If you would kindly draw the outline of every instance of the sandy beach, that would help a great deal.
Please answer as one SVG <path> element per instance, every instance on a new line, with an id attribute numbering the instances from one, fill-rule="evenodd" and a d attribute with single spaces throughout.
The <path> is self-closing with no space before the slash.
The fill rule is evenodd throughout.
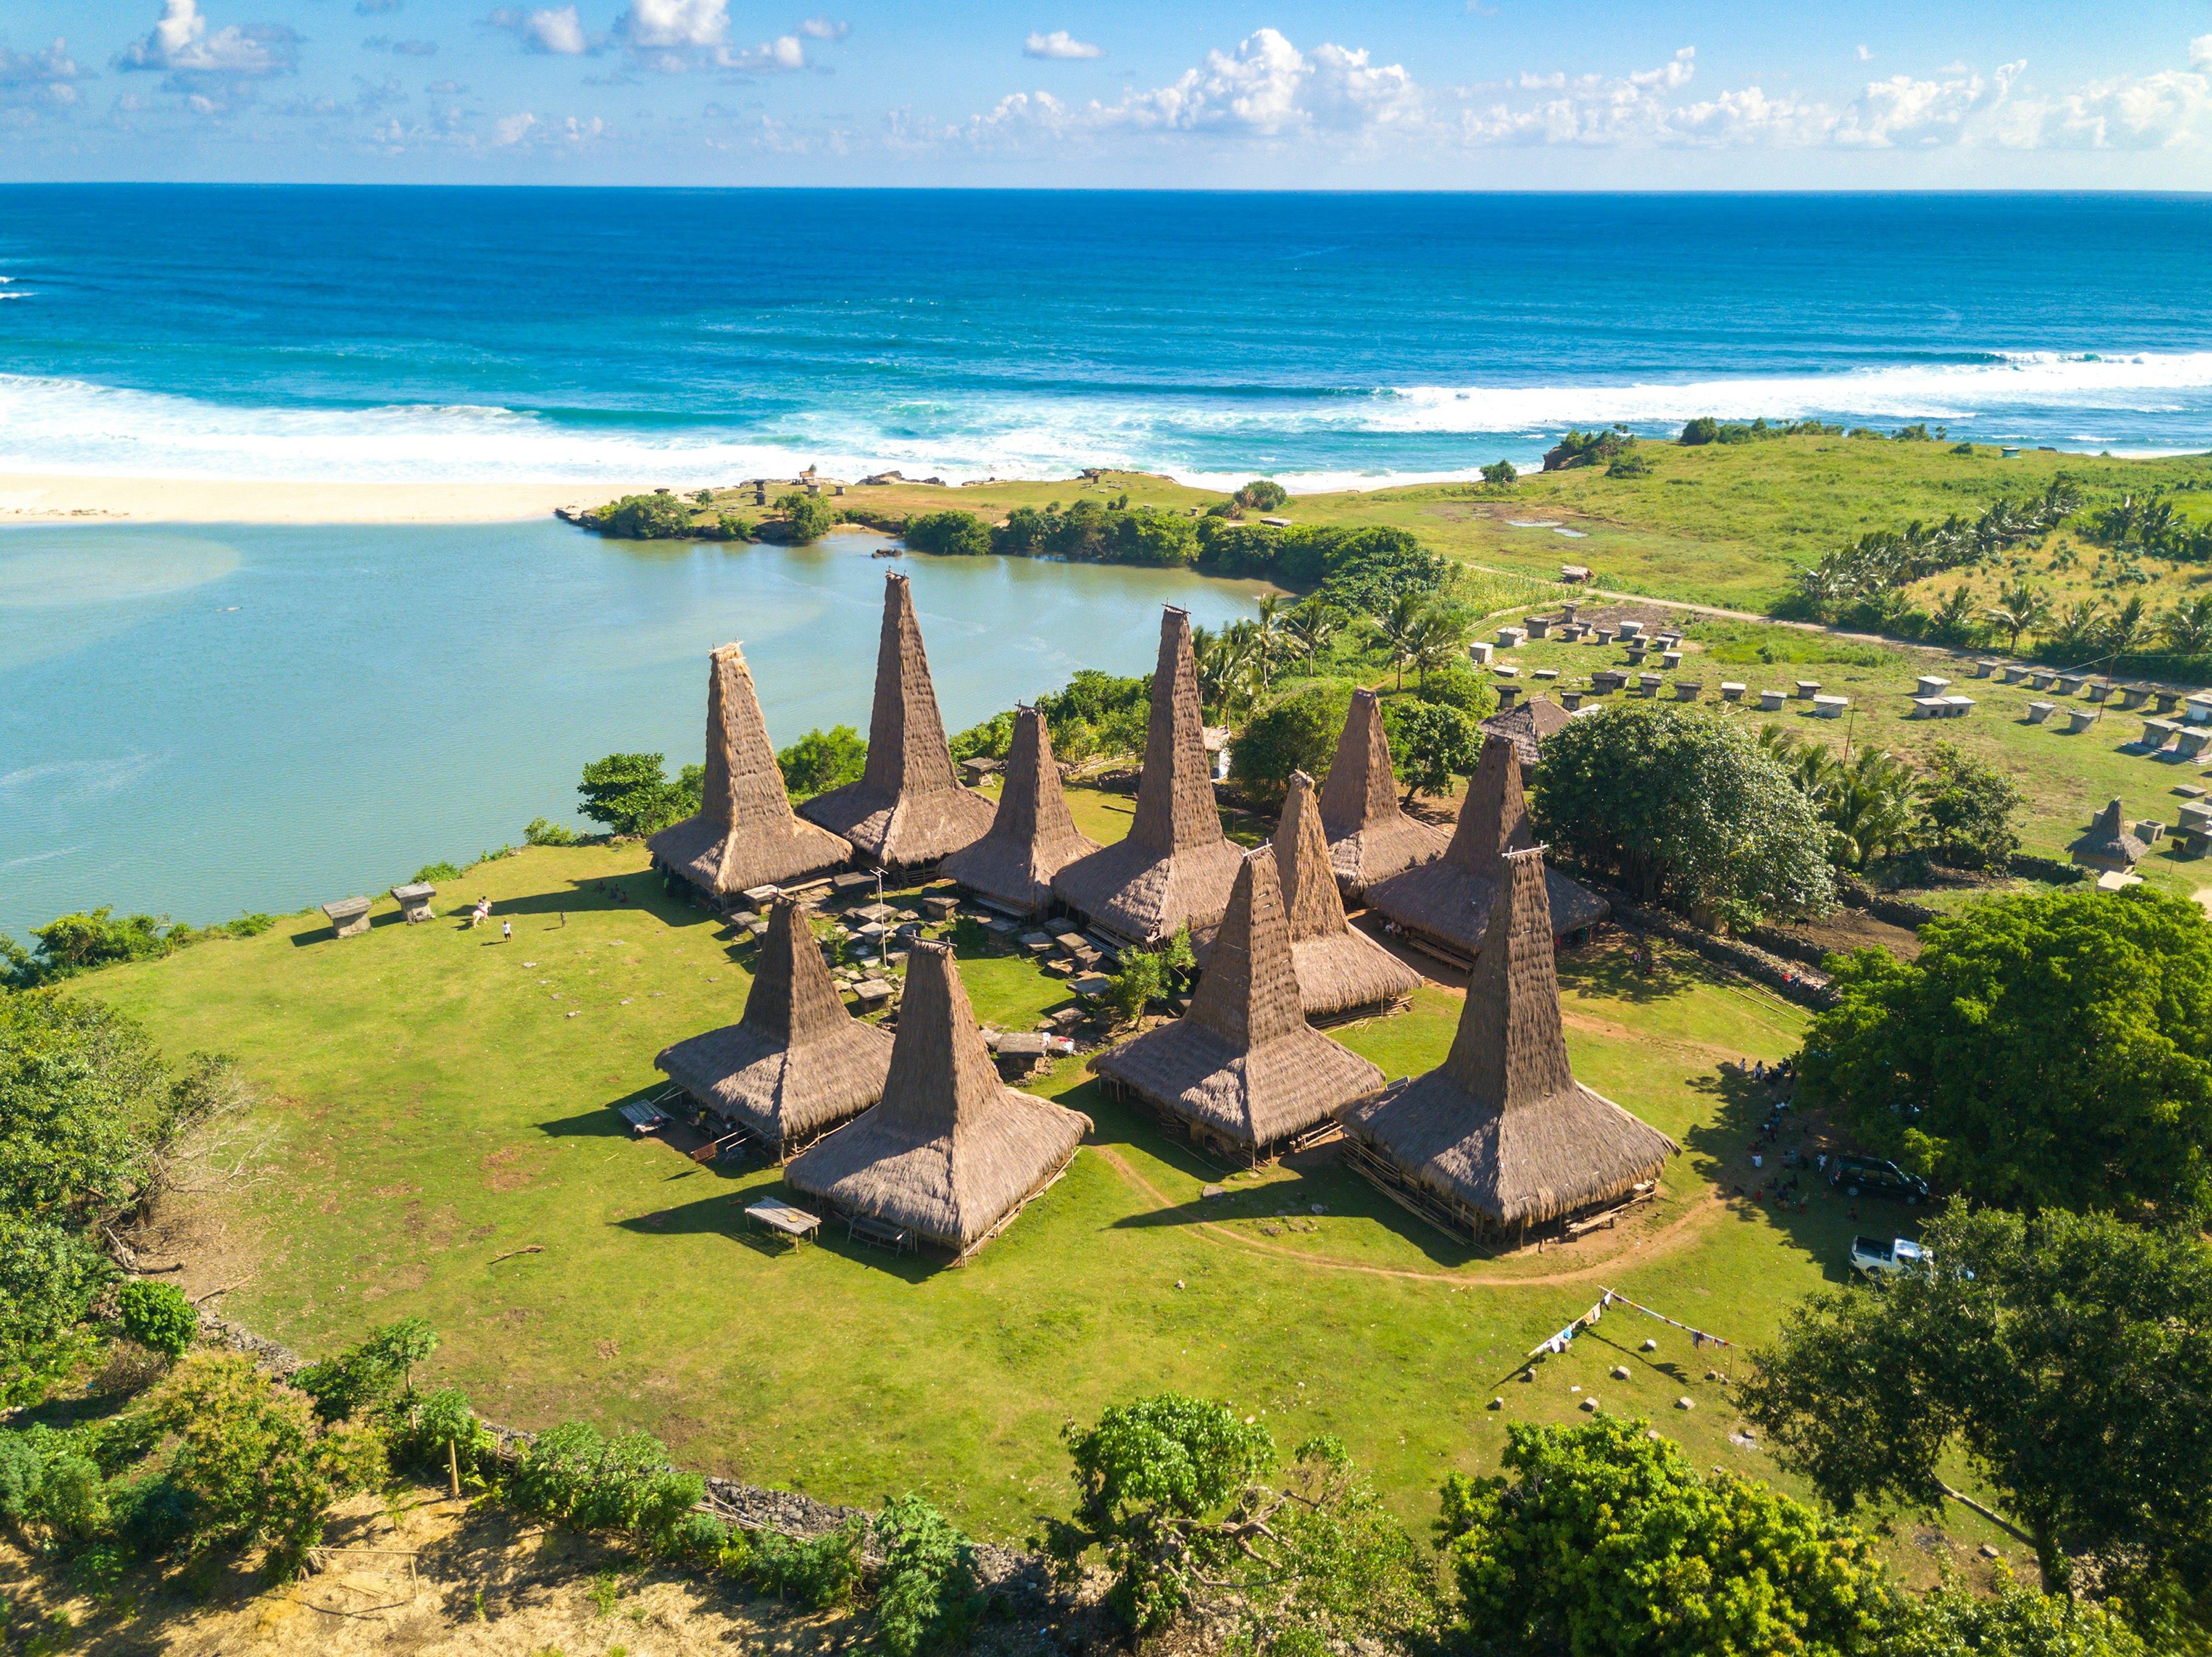
<path id="1" fill-rule="evenodd" d="M 549 514 L 556 507 L 574 503 L 595 505 L 651 486 L 595 483 L 393 483 L 128 477 L 64 475 L 0 474 L 0 523 L 118 520 L 160 523 L 450 523 L 511 521 Z"/>

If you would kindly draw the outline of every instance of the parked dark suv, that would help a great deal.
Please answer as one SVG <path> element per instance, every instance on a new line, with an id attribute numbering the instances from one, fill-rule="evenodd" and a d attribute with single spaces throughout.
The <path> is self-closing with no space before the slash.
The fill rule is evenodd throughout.
<path id="1" fill-rule="evenodd" d="M 1864 1195 L 1887 1197 L 1915 1205 L 1926 1197 L 1929 1188 L 1925 1180 L 1906 1173 L 1887 1160 L 1856 1156 L 1842 1156 L 1832 1159 L 1827 1172 L 1830 1184 L 1850 1199 Z"/>

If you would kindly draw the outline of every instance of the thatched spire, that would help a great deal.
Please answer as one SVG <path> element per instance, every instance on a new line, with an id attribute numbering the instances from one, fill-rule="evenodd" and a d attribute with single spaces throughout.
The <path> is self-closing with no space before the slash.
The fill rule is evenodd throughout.
<path id="1" fill-rule="evenodd" d="M 1131 832 L 1124 841 L 1072 862 L 1060 871 L 1053 884 L 1060 899 L 1101 926 L 1142 944 L 1174 933 L 1186 920 L 1197 927 L 1210 925 L 1221 914 L 1236 874 L 1239 853 L 1222 835 L 1204 744 L 1197 680 L 1188 612 L 1170 606 L 1164 610 L 1158 665 L 1152 687 L 1146 750 Z"/>
<path id="2" fill-rule="evenodd" d="M 866 769 L 861 781 L 817 797 L 799 808 L 803 816 L 849 840 L 859 856 L 887 867 L 910 868 L 929 865 L 978 839 L 990 827 L 991 804 L 960 785 L 950 756 L 907 576 L 888 574 Z"/>
<path id="3" fill-rule="evenodd" d="M 1318 804 L 1332 869 L 1344 897 L 1357 900 L 1371 884 L 1440 856 L 1447 840 L 1442 831 L 1407 816 L 1400 808 L 1378 696 L 1370 689 L 1356 690 Z"/>
<path id="4" fill-rule="evenodd" d="M 1333 874 L 1311 778 L 1301 771 L 1293 773 L 1273 842 L 1296 974 L 1306 1017 L 1324 1020 L 1389 1005 L 1411 994 L 1419 983 L 1419 975 L 1364 933 L 1351 927 Z"/>
<path id="5" fill-rule="evenodd" d="M 1207 965 L 1188 1014 L 1175 1023 L 1142 1034 L 1093 1061 L 1093 1068 L 1157 1109 L 1181 1117 L 1200 1135 L 1242 1154 L 1260 1156 L 1328 1122 L 1339 1108 L 1381 1088 L 1382 1071 L 1307 1025 L 1302 1008 L 1274 856 L 1264 847 L 1242 859 L 1225 913 L 1209 945 Z"/>
<path id="6" fill-rule="evenodd" d="M 842 838 L 798 818 L 792 810 L 747 665 L 738 645 L 732 642 L 710 654 L 704 775 L 700 813 L 649 838 L 648 849 L 669 869 L 712 895 L 725 897 L 759 886 L 800 882 L 841 865 L 852 851 Z"/>
<path id="7" fill-rule="evenodd" d="M 1516 748 L 1506 737 L 1486 737 L 1457 827 L 1441 859 L 1409 869 L 1368 889 L 1368 906 L 1396 923 L 1424 948 L 1455 959 L 1472 961 L 1480 952 L 1508 856 L 1533 844 Z M 1547 877 L 1551 919 L 1562 935 L 1594 924 L 1609 911 L 1607 903 L 1566 877 L 1550 871 Z"/>
<path id="8" fill-rule="evenodd" d="M 784 1178 L 793 1189 L 818 1197 L 842 1212 L 881 1221 L 963 1257 L 981 1244 L 1065 1168 L 1091 1124 L 1086 1117 L 1003 1084 L 983 1041 L 948 945 L 920 942 L 913 947 L 890 1071 L 880 1104 L 788 1164 Z"/>
<path id="9" fill-rule="evenodd" d="M 1068 808 L 1042 714 L 1034 708 L 1019 708 L 1005 766 L 1001 794 L 990 832 L 975 843 L 944 860 L 939 871 L 995 905 L 1021 913 L 1039 914 L 1052 907 L 1052 879 L 1068 862 L 1101 849 L 1097 843 L 1078 832 Z"/>
<path id="10" fill-rule="evenodd" d="M 657 1056 L 655 1064 L 702 1106 L 744 1129 L 780 1156 L 860 1112 L 882 1096 L 893 1047 L 889 1034 L 852 1018 L 843 1005 L 798 901 L 781 897 L 773 910 L 740 1022 L 674 1044 Z"/>
<path id="11" fill-rule="evenodd" d="M 1423 1199 L 1424 1211 L 1449 1213 L 1475 1235 L 1492 1235 L 1562 1217 L 1626 1196 L 1656 1174 L 1676 1147 L 1668 1138 L 1574 1079 L 1562 1034 L 1543 853 L 1534 848 L 1504 853 L 1489 926 L 1494 942 L 1477 962 L 1451 1052 L 1442 1067 L 1343 1114 L 1344 1126 L 1357 1147 L 1352 1163 L 1389 1187 L 1394 1183 Z"/>
<path id="12" fill-rule="evenodd" d="M 2094 817 L 2088 829 L 2069 846 L 2070 859 L 2075 865 L 2124 872 L 2130 871 L 2148 852 L 2148 845 L 2129 830 L 2124 822 L 2122 801 L 2116 797 Z"/>

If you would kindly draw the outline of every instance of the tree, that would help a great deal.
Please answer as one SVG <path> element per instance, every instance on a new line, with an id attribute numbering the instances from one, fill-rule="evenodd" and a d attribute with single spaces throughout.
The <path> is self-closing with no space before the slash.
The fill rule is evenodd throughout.
<path id="1" fill-rule="evenodd" d="M 1346 623 L 1347 616 L 1340 608 L 1316 597 L 1303 601 L 1285 614 L 1283 630 L 1305 652 L 1307 672 L 1314 672 L 1317 653 L 1327 651 Z"/>
<path id="2" fill-rule="evenodd" d="M 2139 887 L 2118 895 L 2075 890 L 1996 900 L 1922 927 L 1923 952 L 1909 964 L 1878 950 L 1861 950 L 1834 963 L 1838 1004 L 1819 1015 L 1807 1034 L 1801 1092 L 1808 1103 L 1844 1115 L 1863 1143 L 1977 1200 L 2013 1206 L 2116 1210 L 2193 1221 L 2212 1213 L 2212 929 L 2195 904 Z"/>
<path id="3" fill-rule="evenodd" d="M 297 1372 L 292 1384 L 313 1400 L 319 1414 L 325 1421 L 336 1421 L 380 1411 L 394 1398 L 411 1392 L 411 1367 L 427 1359 L 440 1344 L 436 1330 L 423 1319 L 412 1317 L 374 1328 L 362 1342 Z"/>
<path id="4" fill-rule="evenodd" d="M 1703 416 L 1692 419 L 1686 423 L 1678 439 L 1679 445 L 1687 446 L 1708 445 L 1719 440 L 1720 424 L 1714 417 Z"/>
<path id="5" fill-rule="evenodd" d="M 1777 1345 L 1755 1355 L 1741 1407 L 1771 1435 L 1779 1457 L 1846 1514 L 1863 1503 L 1934 1508 L 1943 1498 L 1946 1460 L 1961 1455 L 1998 1495 L 1998 1505 L 2031 1535 L 2046 1587 L 2152 1601 L 2168 1586 L 2193 1599 L 2212 1589 L 2212 1437 L 2203 1431 L 2202 1399 L 2212 1384 L 2212 1250 L 2197 1236 L 2134 1228 L 2108 1216 L 2051 1212 L 2035 1218 L 1957 1205 L 1929 1227 L 1923 1239 L 1933 1265 L 1898 1275 L 1878 1288 L 1815 1294 L 1787 1317 Z"/>
<path id="6" fill-rule="evenodd" d="M 579 787 L 579 814 L 622 836 L 647 836 L 698 811 L 704 768 L 687 766 L 673 783 L 664 775 L 664 755 L 618 752 L 586 765 Z"/>
<path id="7" fill-rule="evenodd" d="M 1240 508 L 1274 513 L 1285 506 L 1290 497 L 1287 489 L 1274 479 L 1259 478 L 1249 482 L 1239 489 L 1232 498 L 1234 505 Z"/>
<path id="8" fill-rule="evenodd" d="M 1920 824 L 1911 768 L 1881 750 L 1863 748 L 1850 763 L 1833 766 L 1823 792 L 1814 802 L 1830 828 L 1830 857 L 1839 867 L 1858 870 L 1911 847 L 1917 838 Z"/>
<path id="9" fill-rule="evenodd" d="M 1985 1597 L 1948 1580 L 1929 1592 L 1883 1647 L 1882 1657 L 2150 1657 L 2149 1647 L 2123 1621 L 2102 1607 L 2023 1588 L 2001 1566 L 1994 1594 Z"/>
<path id="10" fill-rule="evenodd" d="M 125 1283 L 117 1296 L 118 1315 L 125 1337 L 173 1362 L 189 1350 L 198 1337 L 198 1315 L 179 1290 L 173 1285 L 141 1278 Z"/>
<path id="11" fill-rule="evenodd" d="M 965 1647 L 979 1598 L 975 1545 L 924 1497 L 912 1493 L 887 1502 L 872 1524 L 873 1537 L 883 1556 L 877 1607 L 878 1642 L 888 1657 L 914 1657 L 930 1650 L 957 1650 Z"/>
<path id="12" fill-rule="evenodd" d="M 1351 687 L 1331 682 L 1299 689 L 1254 717 L 1232 744 L 1230 756 L 1230 777 L 1259 798 L 1279 800 L 1293 771 L 1303 770 L 1318 780 L 1325 776 L 1350 707 Z"/>
<path id="13" fill-rule="evenodd" d="M 1133 1022 L 1141 1017 L 1147 1007 L 1166 993 L 1166 976 L 1163 959 L 1157 951 L 1133 949 L 1121 952 L 1121 971 L 1110 979 L 1107 998 L 1124 1021 Z"/>
<path id="14" fill-rule="evenodd" d="M 1509 1654 L 1605 1654 L 1605 1657 L 1705 1657 L 1714 1653 L 1880 1654 L 1881 1632 L 1905 1613 L 1902 1599 L 1865 1535 L 1759 1483 L 1725 1473 L 1702 1478 L 1680 1446 L 1646 1434 L 1645 1422 L 1604 1416 L 1571 1429 L 1510 1423 L 1501 1476 L 1480 1479 L 1454 1474 L 1443 1488 L 1447 1561 L 1457 1579 L 1470 1630 L 1481 1648 Z"/>
<path id="15" fill-rule="evenodd" d="M 2116 661 L 2137 651 L 2151 632 L 2142 596 L 2131 596 L 2119 609 L 2106 618 L 2097 637 L 2099 645 Z"/>
<path id="16" fill-rule="evenodd" d="M 1431 671 L 1419 691 L 1419 700 L 1458 709 L 1479 724 L 1496 712 L 1497 695 L 1491 683 L 1462 664 L 1455 661 L 1438 665 Z"/>
<path id="17" fill-rule="evenodd" d="M 1694 705 L 1638 701 L 1579 717 L 1547 740 L 1534 810 L 1540 837 L 1586 871 L 1621 879 L 1644 901 L 1660 901 L 1745 925 L 1761 912 L 1819 913 L 1833 901 L 1825 829 L 1785 765 L 1735 725 Z"/>
<path id="18" fill-rule="evenodd" d="M 1510 461 L 1501 460 L 1484 465 L 1480 469 L 1481 477 L 1486 484 L 1504 486 L 1517 483 L 1518 472 Z"/>
<path id="19" fill-rule="evenodd" d="M 1984 617 L 2008 633 L 2008 652 L 2017 653 L 2020 634 L 2041 628 L 2051 616 L 2051 602 L 2048 592 L 2021 580 L 2001 588 L 1998 604 L 1984 610 Z"/>
<path id="20" fill-rule="evenodd" d="M 1429 603 L 1421 611 L 1413 636 L 1410 662 L 1419 672 L 1425 695 L 1429 674 L 1437 667 L 1463 665 L 1474 623 L 1474 615 L 1459 604 L 1440 601 Z"/>
<path id="21" fill-rule="evenodd" d="M 1942 861 L 1956 867 L 2002 871 L 2020 847 L 2016 821 L 2026 803 L 2025 794 L 2002 771 L 1970 756 L 1951 742 L 1938 741 L 1923 760 L 1924 772 L 1917 786 L 1922 837 Z"/>
<path id="22" fill-rule="evenodd" d="M 2103 607 L 2094 600 L 2084 598 L 2057 612 L 2046 626 L 2038 628 L 2039 636 L 2062 650 L 2075 651 L 2087 647 L 2099 635 L 2104 614 Z"/>
<path id="23" fill-rule="evenodd" d="M 2212 648 L 2212 593 L 2203 593 L 2169 607 L 2157 618 L 2160 638 L 2169 649 L 2180 655 L 2199 655 Z"/>
<path id="24" fill-rule="evenodd" d="M 1384 707 L 1394 770 L 1409 803 L 1417 792 L 1449 796 L 1455 792 L 1455 776 L 1472 774 L 1479 761 L 1484 737 L 1477 721 L 1457 707 L 1427 701 L 1395 698 Z"/>
<path id="25" fill-rule="evenodd" d="M 840 725 L 826 731 L 817 729 L 811 730 L 792 745 L 777 752 L 776 758 L 789 797 L 796 802 L 860 780 L 865 770 L 868 744 L 854 726 Z"/>
<path id="26" fill-rule="evenodd" d="M 988 527 L 972 513 L 957 509 L 947 509 L 915 515 L 906 521 L 901 538 L 909 549 L 938 555 L 982 555 L 992 550 Z"/>
<path id="27" fill-rule="evenodd" d="M 1436 1612 L 1428 1562 L 1334 1439 L 1316 1438 L 1300 1446 L 1279 1486 L 1267 1482 L 1279 1461 L 1272 1437 L 1221 1404 L 1166 1393 L 1106 1410 L 1091 1429 L 1064 1428 L 1079 1497 L 1072 1520 L 1048 1520 L 1047 1547 L 1070 1578 L 1090 1551 L 1099 1550 L 1115 1580 L 1108 1603 L 1142 1636 L 1159 1633 L 1186 1611 L 1236 1622 L 1247 1646 L 1278 1654 L 1319 1652 L 1379 1641 L 1397 1648 L 1433 1628 Z"/>
<path id="28" fill-rule="evenodd" d="M 1364 622 L 1384 652 L 1395 673 L 1395 688 L 1401 690 L 1404 669 L 1415 662 L 1423 649 L 1431 600 L 1419 592 L 1406 592 L 1399 593 L 1386 610 L 1363 616 Z"/>
<path id="29" fill-rule="evenodd" d="M 679 498 L 669 492 L 625 496 L 600 508 L 595 515 L 604 532 L 620 538 L 689 538 L 696 535 L 691 509 Z"/>
<path id="30" fill-rule="evenodd" d="M 821 539 L 837 521 L 836 513 L 818 495 L 798 489 L 780 496 L 775 504 L 785 513 L 784 525 L 788 539 L 795 543 L 805 544 Z"/>
<path id="31" fill-rule="evenodd" d="M 1279 619 L 1280 595 L 1269 592 L 1258 600 L 1259 615 L 1255 624 L 1255 641 L 1261 696 L 1266 695 L 1269 688 L 1273 660 L 1278 650 L 1282 633 Z"/>

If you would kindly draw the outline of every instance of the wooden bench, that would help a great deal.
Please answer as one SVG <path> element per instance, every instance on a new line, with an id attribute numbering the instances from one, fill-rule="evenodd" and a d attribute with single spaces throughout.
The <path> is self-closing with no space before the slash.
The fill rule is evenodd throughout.
<path id="1" fill-rule="evenodd" d="M 914 1247 L 911 1234 L 886 1222 L 857 1214 L 848 1217 L 848 1239 L 889 1249 L 896 1254 Z"/>
<path id="2" fill-rule="evenodd" d="M 772 1232 L 791 1240 L 795 1248 L 817 1235 L 821 1223 L 818 1217 L 789 1204 L 775 1199 L 765 1199 L 748 1206 L 744 1211 L 747 1217 Z"/>

